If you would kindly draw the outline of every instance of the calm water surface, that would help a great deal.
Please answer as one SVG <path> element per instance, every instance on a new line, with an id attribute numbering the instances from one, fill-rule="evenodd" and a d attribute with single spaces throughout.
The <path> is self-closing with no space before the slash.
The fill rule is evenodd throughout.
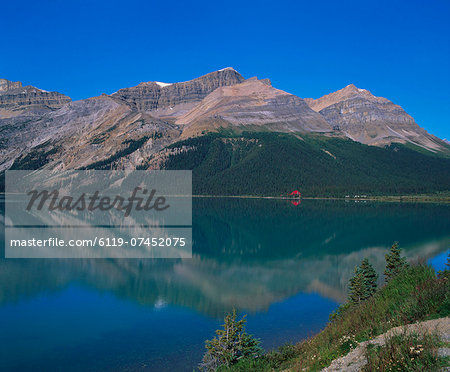
<path id="1" fill-rule="evenodd" d="M 203 355 L 205 338 L 212 338 L 224 315 L 234 307 L 248 314 L 248 331 L 262 340 L 264 348 L 270 349 L 288 342 L 296 342 L 320 330 L 326 323 L 329 315 L 346 297 L 347 282 L 354 268 L 366 256 L 381 275 L 384 267 L 384 254 L 393 241 L 398 240 L 409 259 L 425 258 L 438 269 L 443 267 L 450 244 L 450 206 L 433 204 L 365 203 L 303 200 L 297 207 L 286 201 L 230 199 L 195 199 L 193 215 L 193 258 L 181 260 L 168 259 L 114 260 L 0 259 L 0 371 L 154 371 L 192 371 Z M 4 258 L 3 227 L 1 254 Z"/>

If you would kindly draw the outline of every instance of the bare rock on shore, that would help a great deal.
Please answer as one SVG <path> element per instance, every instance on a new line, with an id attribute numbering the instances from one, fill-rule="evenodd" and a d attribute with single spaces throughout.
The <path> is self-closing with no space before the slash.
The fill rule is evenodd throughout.
<path id="1" fill-rule="evenodd" d="M 356 372 L 361 370 L 367 362 L 365 355 L 366 348 L 368 344 L 384 345 L 387 339 L 397 334 L 405 333 L 419 333 L 423 334 L 430 333 L 436 333 L 444 340 L 448 340 L 450 337 L 450 317 L 435 319 L 427 321 L 396 327 L 377 337 L 372 340 L 360 343 L 357 347 L 346 355 L 333 361 L 329 367 L 323 369 L 322 372 Z M 439 352 L 442 353 L 446 351 L 440 349 Z"/>

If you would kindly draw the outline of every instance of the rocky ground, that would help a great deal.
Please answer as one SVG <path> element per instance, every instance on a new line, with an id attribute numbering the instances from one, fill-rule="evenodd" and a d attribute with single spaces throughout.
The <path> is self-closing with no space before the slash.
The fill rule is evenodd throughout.
<path id="1" fill-rule="evenodd" d="M 404 332 L 413 333 L 411 332 L 424 333 L 428 333 L 437 332 L 445 342 L 450 342 L 450 317 L 445 317 L 447 318 L 436 319 L 403 326 L 396 327 L 383 334 L 378 336 L 372 340 L 360 343 L 357 347 L 346 355 L 333 361 L 330 366 L 322 370 L 322 372 L 356 372 L 361 370 L 366 363 L 365 355 L 365 351 L 368 344 L 385 345 L 385 340 L 394 335 Z M 438 352 L 440 356 L 450 356 L 450 348 L 440 348 Z M 448 367 L 446 370 L 450 370 Z"/>

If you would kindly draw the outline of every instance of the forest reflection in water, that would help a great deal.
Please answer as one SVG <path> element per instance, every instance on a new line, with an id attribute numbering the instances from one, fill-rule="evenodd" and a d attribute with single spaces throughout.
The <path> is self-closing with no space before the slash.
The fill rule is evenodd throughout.
<path id="1" fill-rule="evenodd" d="M 270 305 L 302 292 L 319 294 L 323 297 L 339 302 L 345 301 L 347 284 L 355 266 L 367 256 L 379 273 L 383 272 L 385 251 L 395 241 L 399 241 L 408 259 L 431 258 L 445 251 L 450 245 L 450 209 L 448 205 L 429 204 L 368 202 L 362 203 L 335 201 L 303 200 L 298 206 L 286 201 L 272 200 L 217 198 L 197 198 L 193 204 L 193 259 L 0 259 L 0 305 L 16 302 L 46 292 L 60 291 L 74 282 L 102 292 L 107 291 L 118 297 L 152 307 L 168 304 L 191 308 L 203 314 L 219 318 L 234 307 L 246 312 L 253 313 L 267 310 Z"/>

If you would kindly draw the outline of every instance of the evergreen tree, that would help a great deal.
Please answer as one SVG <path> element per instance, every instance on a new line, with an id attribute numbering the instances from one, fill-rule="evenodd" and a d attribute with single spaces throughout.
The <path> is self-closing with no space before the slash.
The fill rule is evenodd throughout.
<path id="1" fill-rule="evenodd" d="M 365 283 L 365 279 L 363 271 L 359 267 L 355 267 L 354 276 L 350 279 L 349 284 L 349 301 L 353 304 L 360 304 L 363 300 L 367 298 L 367 289 Z"/>
<path id="2" fill-rule="evenodd" d="M 395 242 L 390 249 L 390 253 L 385 255 L 386 263 L 386 267 L 384 273 L 386 282 L 388 282 L 397 275 L 405 268 L 407 267 L 407 263 L 405 258 L 401 256 L 401 248 L 399 248 L 398 242 Z"/>
<path id="3" fill-rule="evenodd" d="M 362 270 L 365 284 L 366 292 L 366 299 L 370 297 L 376 292 L 378 275 L 371 264 L 369 262 L 367 258 L 364 258 L 361 264 L 360 269 Z"/>
<path id="4" fill-rule="evenodd" d="M 199 366 L 201 370 L 208 371 L 214 371 L 222 365 L 228 367 L 234 364 L 240 359 L 246 357 L 259 357 L 262 353 L 259 340 L 250 335 L 245 332 L 246 316 L 237 321 L 237 313 L 234 308 L 232 312 L 225 317 L 225 322 L 222 326 L 223 328 L 216 331 L 217 336 L 212 339 L 206 341 L 206 352 Z"/>

